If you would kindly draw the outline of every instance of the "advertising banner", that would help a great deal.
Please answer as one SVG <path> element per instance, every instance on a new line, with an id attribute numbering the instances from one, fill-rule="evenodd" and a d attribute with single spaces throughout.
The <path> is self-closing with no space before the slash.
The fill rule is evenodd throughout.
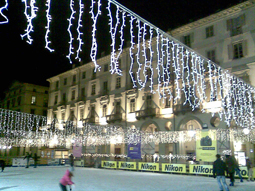
<path id="1" fill-rule="evenodd" d="M 101 166 L 104 168 L 110 168 L 114 169 L 117 168 L 117 162 L 115 161 L 101 161 Z"/>
<path id="2" fill-rule="evenodd" d="M 240 171 L 241 174 L 243 178 L 248 178 L 248 171 L 247 167 L 239 167 Z M 235 177 L 239 177 L 237 173 L 235 171 Z M 253 173 L 253 177 L 255 178 L 255 173 Z M 255 168 L 253 168 L 253 172 L 255 172 Z"/>
<path id="3" fill-rule="evenodd" d="M 139 162 L 138 164 L 138 168 L 139 170 L 148 171 L 159 171 L 159 163 L 153 163 Z"/>
<path id="4" fill-rule="evenodd" d="M 166 172 L 177 173 L 186 173 L 186 164 L 174 164 L 166 163 L 162 163 L 162 172 Z"/>
<path id="5" fill-rule="evenodd" d="M 217 144 L 216 135 L 216 131 L 201 130 L 201 138 L 196 141 L 196 160 L 198 161 L 213 162 L 216 160 L 215 157 L 217 153 Z"/>
<path id="6" fill-rule="evenodd" d="M 80 158 L 82 153 L 82 144 L 75 144 L 73 147 L 73 156 L 76 157 Z"/>
<path id="7" fill-rule="evenodd" d="M 209 175 L 213 175 L 213 165 L 189 165 L 189 173 L 192 174 L 198 174 Z"/>
<path id="8" fill-rule="evenodd" d="M 119 163 L 119 167 L 117 168 L 121 169 L 132 170 L 136 170 L 137 169 L 136 164 L 136 162 L 124 162 L 120 161 Z"/>
<path id="9" fill-rule="evenodd" d="M 140 141 L 136 141 L 139 143 L 135 144 L 128 144 L 128 157 L 130 157 L 130 159 L 141 159 L 141 143 Z M 140 136 L 139 138 L 135 138 L 137 137 L 135 136 L 131 138 L 136 139 L 140 139 Z"/>

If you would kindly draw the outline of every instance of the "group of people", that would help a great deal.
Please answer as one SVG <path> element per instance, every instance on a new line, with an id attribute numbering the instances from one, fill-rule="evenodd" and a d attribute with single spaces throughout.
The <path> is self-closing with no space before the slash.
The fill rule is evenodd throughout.
<path id="1" fill-rule="evenodd" d="M 226 174 L 228 174 L 230 178 L 230 182 L 229 186 L 234 186 L 235 179 L 234 178 L 235 172 L 237 173 L 239 177 L 241 182 L 243 182 L 243 180 L 242 176 L 240 172 L 239 166 L 234 156 L 226 155 L 226 158 L 225 163 L 222 159 L 221 161 L 221 157 L 218 153 L 216 156 L 217 160 L 213 163 L 213 177 L 218 179 L 217 180 L 218 184 L 221 191 L 223 191 L 223 187 L 225 187 L 225 191 L 229 191 L 229 188 L 226 182 L 225 175 Z M 253 165 L 249 158 L 246 161 L 246 163 L 248 171 L 248 181 L 254 181 L 253 176 Z"/>
<path id="2" fill-rule="evenodd" d="M 29 168 L 30 157 L 31 158 L 32 158 L 32 154 L 28 152 L 26 152 L 26 154 L 24 158 L 24 161 L 26 158 L 26 163 L 27 161 L 26 166 L 25 168 Z M 34 162 L 34 168 L 38 167 L 37 166 L 37 165 L 39 158 L 35 152 L 34 154 L 34 158 L 33 156 Z"/>

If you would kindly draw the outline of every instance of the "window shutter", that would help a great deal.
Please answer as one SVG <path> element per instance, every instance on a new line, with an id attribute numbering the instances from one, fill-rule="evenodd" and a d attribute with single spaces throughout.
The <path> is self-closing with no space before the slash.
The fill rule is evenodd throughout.
<path id="1" fill-rule="evenodd" d="M 244 56 L 247 56 L 248 55 L 248 51 L 247 40 L 244 40 L 242 43 L 243 48 L 243 52 Z"/>
<path id="2" fill-rule="evenodd" d="M 231 61 L 233 58 L 233 46 L 234 45 L 230 44 L 228 46 L 228 56 Z"/>

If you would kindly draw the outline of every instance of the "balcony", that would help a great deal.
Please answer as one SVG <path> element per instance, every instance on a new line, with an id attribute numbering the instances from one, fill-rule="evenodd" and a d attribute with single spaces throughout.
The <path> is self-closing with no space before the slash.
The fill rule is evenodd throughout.
<path id="1" fill-rule="evenodd" d="M 194 112 L 199 110 L 199 108 L 194 108 L 196 109 L 192 111 L 192 107 L 187 103 L 186 105 L 180 104 L 175 105 L 174 108 L 173 113 L 176 115 L 180 114 L 180 113 L 184 115 L 185 114 L 189 112 Z"/>
<path id="2" fill-rule="evenodd" d="M 152 118 L 157 116 L 161 113 L 160 112 L 159 108 L 145 108 L 147 109 L 137 111 L 135 112 L 136 114 L 136 119 L 146 119 L 144 118 L 148 117 Z"/>
<path id="3" fill-rule="evenodd" d="M 113 123 L 117 121 L 120 121 L 118 122 L 122 121 L 122 113 L 115 113 L 117 114 L 107 115 L 106 118 L 107 123 Z"/>

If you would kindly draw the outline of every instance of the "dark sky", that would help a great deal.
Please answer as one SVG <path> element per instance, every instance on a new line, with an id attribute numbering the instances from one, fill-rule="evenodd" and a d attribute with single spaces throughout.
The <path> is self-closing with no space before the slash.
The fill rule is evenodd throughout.
<path id="1" fill-rule="evenodd" d="M 34 32 L 30 34 L 34 38 L 33 45 L 26 44 L 25 40 L 21 40 L 20 34 L 23 34 L 26 27 L 26 19 L 24 16 L 24 4 L 17 0 L 9 0 L 9 6 L 8 11 L 3 11 L 11 21 L 7 24 L 0 25 L 0 43 L 1 49 L 0 53 L 1 57 L 0 80 L 0 98 L 3 97 L 3 93 L 14 80 L 44 85 L 48 85 L 46 79 L 72 68 L 66 57 L 68 53 L 68 43 L 69 37 L 66 30 L 68 22 L 67 19 L 70 15 L 69 0 L 52 0 L 51 12 L 53 19 L 51 25 L 50 39 L 52 42 L 52 46 L 56 51 L 51 53 L 43 47 L 45 46 L 44 38 L 46 22 L 45 15 L 45 0 L 36 0 L 38 8 L 37 17 L 34 21 Z M 155 0 L 119 0 L 117 1 L 158 27 L 164 30 L 172 29 L 182 25 L 214 13 L 244 1 L 245 0 Z M 91 43 L 91 20 L 88 12 L 91 0 L 83 0 L 85 5 L 83 17 L 84 32 L 83 39 L 84 43 L 82 56 L 85 63 L 89 60 L 89 55 Z M 108 27 L 107 23 L 102 18 L 99 25 L 103 28 Z M 5 0 L 0 0 L 0 8 L 4 5 Z M 103 44 L 98 49 L 104 49 Z M 106 37 L 101 35 L 104 40 Z M 108 31 L 105 32 L 107 37 Z"/>

